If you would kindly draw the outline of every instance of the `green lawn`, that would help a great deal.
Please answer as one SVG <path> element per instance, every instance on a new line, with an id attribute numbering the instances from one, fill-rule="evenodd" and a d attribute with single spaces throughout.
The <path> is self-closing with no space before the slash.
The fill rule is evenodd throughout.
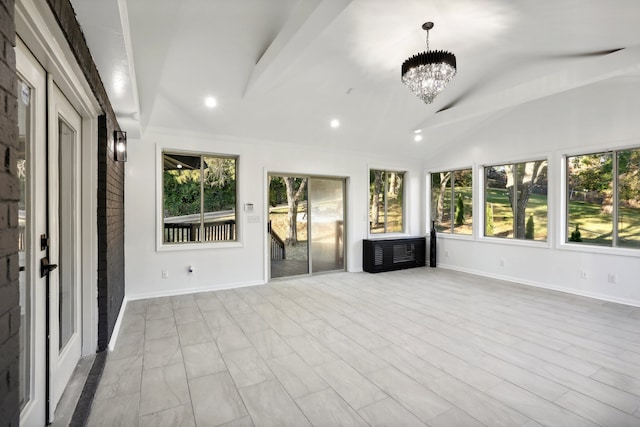
<path id="1" fill-rule="evenodd" d="M 487 202 L 491 204 L 493 211 L 494 236 L 507 237 L 513 237 L 513 214 L 509 199 L 508 193 L 506 189 L 487 189 Z M 547 195 L 531 194 L 527 206 L 525 214 L 527 220 L 533 214 L 534 226 L 534 240 L 546 241 L 547 237 Z"/>

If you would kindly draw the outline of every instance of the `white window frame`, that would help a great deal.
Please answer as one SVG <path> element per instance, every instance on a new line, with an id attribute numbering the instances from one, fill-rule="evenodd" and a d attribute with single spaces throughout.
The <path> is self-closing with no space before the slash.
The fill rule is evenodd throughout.
<path id="1" fill-rule="evenodd" d="M 240 156 L 236 154 L 223 153 L 194 150 L 175 149 L 171 146 L 166 146 L 156 145 L 156 222 L 155 226 L 156 230 L 156 251 L 160 252 L 169 251 L 202 250 L 236 248 L 243 247 L 242 236 L 242 213 L 239 208 L 240 204 Z M 206 242 L 180 243 L 164 243 L 164 234 L 163 200 L 164 176 L 164 152 L 188 156 L 203 156 L 235 158 L 236 162 L 236 197 L 235 204 L 236 222 L 235 226 L 236 240 L 232 241 Z"/>

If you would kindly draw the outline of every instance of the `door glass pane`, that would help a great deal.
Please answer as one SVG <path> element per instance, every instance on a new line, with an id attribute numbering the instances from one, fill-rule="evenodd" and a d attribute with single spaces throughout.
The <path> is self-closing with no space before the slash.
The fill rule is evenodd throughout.
<path id="1" fill-rule="evenodd" d="M 19 234 L 18 233 L 19 263 L 20 268 L 19 277 L 20 309 L 20 326 L 19 339 L 20 353 L 19 358 L 20 380 L 20 404 L 21 408 L 29 401 L 30 391 L 29 387 L 31 368 L 30 358 L 31 316 L 30 304 L 31 298 L 31 291 L 29 287 L 27 267 L 30 250 L 27 246 L 29 233 L 28 227 L 29 209 L 27 192 L 28 184 L 28 164 L 26 160 L 26 152 L 30 142 L 31 114 L 30 99 L 31 89 L 22 81 L 18 79 L 18 127 L 19 147 L 17 151 L 17 174 L 20 186 L 20 196 L 18 210 Z"/>
<path id="2" fill-rule="evenodd" d="M 308 178 L 281 176 L 269 176 L 269 191 L 269 225 L 268 229 L 269 237 L 271 265 L 271 277 L 274 278 L 305 274 L 309 273 L 309 256 L 307 232 L 308 221 L 307 208 L 307 186 Z"/>
<path id="3" fill-rule="evenodd" d="M 73 255 L 74 251 L 74 209 L 73 204 L 74 196 L 73 170 L 71 166 L 74 155 L 73 151 L 76 132 L 63 121 L 59 119 L 59 228 L 59 337 L 59 349 L 63 348 L 76 331 L 75 326 L 76 322 L 75 313 L 76 302 L 75 297 L 75 284 Z"/>
<path id="4" fill-rule="evenodd" d="M 344 201 L 343 180 L 312 178 L 309 193 L 309 197 L 311 209 L 311 238 L 312 272 L 340 270 L 344 269 Z"/>

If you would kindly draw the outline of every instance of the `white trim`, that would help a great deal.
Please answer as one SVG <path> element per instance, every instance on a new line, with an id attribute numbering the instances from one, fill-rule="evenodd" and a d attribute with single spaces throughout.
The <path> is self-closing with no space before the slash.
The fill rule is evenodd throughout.
<path id="1" fill-rule="evenodd" d="M 483 271 L 458 267 L 453 265 L 439 264 L 438 267 L 444 269 L 466 273 L 489 278 L 505 281 L 519 285 L 529 286 L 539 288 L 551 290 L 584 297 L 636 307 L 640 307 L 640 301 L 623 298 L 614 297 L 596 292 L 581 291 L 569 288 L 562 287 L 520 278 L 489 273 Z"/>
<path id="2" fill-rule="evenodd" d="M 102 109 L 94 96 L 90 86 L 68 45 L 65 37 L 47 3 L 31 0 L 17 0 L 16 5 L 16 11 L 15 18 L 17 35 L 21 37 L 34 55 L 45 66 L 47 73 L 52 74 L 54 80 L 71 103 L 83 116 L 87 114 L 94 117 L 101 113 Z"/>
<path id="3" fill-rule="evenodd" d="M 170 145 L 156 143 L 156 180 L 155 184 L 156 204 L 155 214 L 156 252 L 164 252 L 194 250 L 204 250 L 219 249 L 240 248 L 244 247 L 244 228 L 243 221 L 245 216 L 244 211 L 240 208 L 243 194 L 242 187 L 243 181 L 240 177 L 241 165 L 241 154 L 217 153 L 195 149 L 175 149 Z M 163 240 L 163 174 L 164 170 L 163 157 L 163 153 L 165 150 L 171 153 L 198 156 L 226 157 L 235 159 L 236 191 L 235 209 L 236 225 L 235 229 L 236 237 L 236 241 L 188 243 L 173 243 L 165 244 Z"/>
<path id="4" fill-rule="evenodd" d="M 186 288 L 175 290 L 171 290 L 151 292 L 128 295 L 126 300 L 131 301 L 162 297 L 183 295 L 190 294 L 223 290 L 234 289 L 253 286 L 265 285 L 266 281 L 251 281 L 247 282 L 240 282 L 227 284 L 213 285 L 198 287 Z"/>
<path id="5" fill-rule="evenodd" d="M 125 312 L 127 304 L 129 298 L 125 296 L 123 299 L 121 307 L 118 314 L 116 322 L 113 329 L 111 338 L 108 345 L 108 349 L 110 352 L 114 350 L 117 340 Z"/>

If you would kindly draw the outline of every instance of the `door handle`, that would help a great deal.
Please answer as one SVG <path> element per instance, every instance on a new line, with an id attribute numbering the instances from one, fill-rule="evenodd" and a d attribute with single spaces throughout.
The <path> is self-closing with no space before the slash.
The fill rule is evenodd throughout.
<path id="1" fill-rule="evenodd" d="M 58 266 L 57 264 L 50 264 L 48 259 L 47 257 L 43 257 L 40 261 L 40 272 L 41 278 L 42 278 L 48 275 L 51 271 L 55 270 Z"/>

